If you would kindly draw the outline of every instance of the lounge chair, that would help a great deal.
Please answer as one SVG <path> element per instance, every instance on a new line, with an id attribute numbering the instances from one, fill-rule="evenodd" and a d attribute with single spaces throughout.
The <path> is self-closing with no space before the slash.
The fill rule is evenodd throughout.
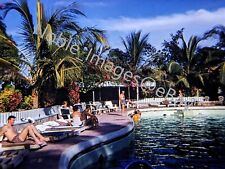
<path id="1" fill-rule="evenodd" d="M 54 127 L 48 128 L 44 131 L 41 131 L 42 134 L 46 134 L 49 133 L 47 134 L 54 133 L 61 133 L 70 132 L 74 132 L 78 131 L 76 129 L 82 128 L 81 127 L 67 126 L 58 126 L 60 127 Z"/>
<path id="2" fill-rule="evenodd" d="M 48 136 L 51 142 L 61 141 L 62 140 L 69 137 L 76 136 L 77 136 L 82 132 L 88 129 L 92 128 L 92 126 L 84 126 L 77 128 L 78 127 L 68 126 L 59 126 L 61 127 L 56 127 L 48 129 L 47 130 L 42 132 L 42 133 L 44 136 Z"/>
<path id="3" fill-rule="evenodd" d="M 27 140 L 21 143 L 12 143 L 6 140 L 4 140 L 0 142 L 0 148 L 2 151 L 17 150 L 21 150 L 26 149 L 35 150 L 41 148 L 40 145 L 35 144 L 35 142 L 31 140 Z"/>
<path id="4" fill-rule="evenodd" d="M 86 104 L 84 103 L 76 103 L 78 104 L 74 104 L 73 106 L 77 106 L 80 112 L 83 112 L 85 110 Z"/>
<path id="5" fill-rule="evenodd" d="M 107 108 L 103 106 L 101 102 L 95 102 L 93 107 L 95 108 L 91 110 L 93 111 L 91 112 L 94 112 L 94 114 L 98 114 L 106 112 L 108 112 L 108 109 Z"/>
<path id="6" fill-rule="evenodd" d="M 51 141 L 59 141 L 63 139 L 68 137 L 69 136 L 75 136 L 80 134 L 80 132 L 81 132 L 91 127 L 92 126 L 70 126 L 69 123 L 62 123 L 63 121 L 64 120 L 60 120 L 58 121 L 50 121 L 46 122 L 41 125 L 37 125 L 36 127 L 42 135 L 47 136 L 49 136 Z M 62 124 L 60 124 L 61 121 Z"/>
<path id="7" fill-rule="evenodd" d="M 71 117 L 70 110 L 68 109 L 61 109 L 61 115 L 63 118 L 64 119 L 71 119 Z"/>
<path id="8" fill-rule="evenodd" d="M 105 105 L 108 109 L 110 111 L 117 111 L 118 107 L 117 106 L 113 106 L 112 101 L 105 101 Z"/>
<path id="9" fill-rule="evenodd" d="M 61 132 L 65 132 L 69 131 L 71 132 L 76 129 L 82 127 L 80 126 L 72 126 L 68 124 L 70 123 L 62 123 L 62 120 L 58 120 L 60 121 L 49 121 L 44 123 L 40 125 L 36 125 L 36 127 L 39 131 L 39 132 L 43 134 L 44 133 L 48 133 Z"/>

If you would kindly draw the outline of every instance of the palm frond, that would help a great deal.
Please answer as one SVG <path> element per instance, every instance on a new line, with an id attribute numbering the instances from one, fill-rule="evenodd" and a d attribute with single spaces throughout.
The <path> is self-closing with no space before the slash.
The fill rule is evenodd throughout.
<path id="1" fill-rule="evenodd" d="M 32 16 L 28 6 L 27 0 L 20 0 L 12 2 L 3 4 L 6 6 L 2 9 L 3 13 L 3 17 L 5 18 L 10 11 L 15 10 L 21 15 L 22 19 L 22 21 L 21 25 L 22 25 L 21 29 L 19 33 L 21 34 L 23 39 L 25 43 L 23 43 L 22 51 L 23 51 L 27 54 L 35 54 L 36 50 L 36 43 L 34 33 L 34 26 Z"/>
<path id="2" fill-rule="evenodd" d="M 17 66 L 19 65 L 14 64 L 14 63 L 2 58 L 0 58 L 0 67 L 7 67 L 9 69 L 13 69 L 18 71 L 21 69 Z"/>
<path id="3" fill-rule="evenodd" d="M 203 86 L 204 86 L 205 82 L 204 84 L 204 79 L 202 75 L 203 74 L 198 74 L 195 76 L 199 79 Z"/>
<path id="4" fill-rule="evenodd" d="M 183 83 L 184 84 L 186 88 L 190 88 L 190 85 L 186 77 L 182 76 L 177 76 L 178 80 L 176 83 L 176 84 Z"/>
<path id="5" fill-rule="evenodd" d="M 168 72 L 172 74 L 182 74 L 183 72 L 182 68 L 177 62 L 171 61 L 169 64 L 168 68 Z"/>
<path id="6" fill-rule="evenodd" d="M 189 63 L 191 63 L 193 59 L 194 58 L 198 43 L 199 43 L 199 40 L 197 36 L 193 36 L 189 39 L 188 46 L 188 55 Z"/>
<path id="7" fill-rule="evenodd" d="M 141 31 L 137 31 L 139 32 L 133 32 L 124 39 L 123 38 L 121 39 L 124 46 L 126 50 L 126 52 L 130 57 L 130 69 L 134 69 L 131 71 L 136 71 L 139 67 L 141 62 L 144 60 L 143 55 L 144 50 L 147 46 L 148 44 L 148 40 L 149 34 L 143 34 L 145 35 L 141 36 Z"/>
<path id="8" fill-rule="evenodd" d="M 224 86 L 225 84 L 225 62 L 224 62 L 221 67 L 220 74 L 220 81 Z"/>

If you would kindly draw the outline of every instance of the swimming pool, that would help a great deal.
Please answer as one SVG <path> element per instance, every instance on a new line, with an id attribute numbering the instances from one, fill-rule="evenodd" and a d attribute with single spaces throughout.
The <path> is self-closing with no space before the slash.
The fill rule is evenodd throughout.
<path id="1" fill-rule="evenodd" d="M 135 157 L 148 160 L 157 168 L 163 167 L 172 168 L 224 168 L 225 164 L 225 110 L 191 110 L 185 112 L 184 116 L 179 112 L 160 112 L 149 113 L 147 112 L 143 114 L 143 118 L 141 122 L 137 127 L 135 133 Z"/>
<path id="2" fill-rule="evenodd" d="M 121 154 L 117 154 L 115 159 L 108 161 L 106 168 L 116 168 L 125 161 L 131 161 L 134 159 L 143 159 L 149 161 L 155 169 L 168 168 L 174 169 L 181 168 L 191 168 L 202 169 L 209 168 L 216 169 L 225 168 L 225 110 L 191 110 L 179 111 L 171 110 L 169 111 L 151 111 L 143 113 L 141 122 L 137 125 L 134 134 L 134 144 L 129 148 L 125 150 Z"/>

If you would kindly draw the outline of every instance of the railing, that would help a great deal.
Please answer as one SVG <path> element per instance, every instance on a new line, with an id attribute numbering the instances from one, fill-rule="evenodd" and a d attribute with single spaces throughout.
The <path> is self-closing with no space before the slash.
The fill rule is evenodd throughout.
<path id="1" fill-rule="evenodd" d="M 170 102 L 177 102 L 181 99 L 178 97 L 170 97 L 166 98 L 147 98 L 141 99 L 136 102 L 139 104 L 159 104 L 163 101 L 168 100 Z M 205 98 L 203 97 L 184 97 L 182 98 L 183 102 L 201 102 L 205 100 Z"/>
<path id="2" fill-rule="evenodd" d="M 11 115 L 15 116 L 16 118 L 16 124 L 23 123 L 23 121 L 21 121 L 22 118 L 27 119 L 29 117 L 33 118 L 35 120 L 41 119 L 47 117 L 61 113 L 59 111 L 59 106 L 51 106 L 53 107 L 43 108 L 35 109 L 22 111 L 12 112 L 4 113 L 0 113 L 0 127 L 1 127 L 7 122 L 7 118 Z"/>

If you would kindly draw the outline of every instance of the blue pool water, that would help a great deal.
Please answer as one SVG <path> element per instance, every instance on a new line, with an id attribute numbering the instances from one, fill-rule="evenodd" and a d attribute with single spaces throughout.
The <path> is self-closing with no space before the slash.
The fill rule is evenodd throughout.
<path id="1" fill-rule="evenodd" d="M 117 169 L 125 163 L 134 159 L 141 159 L 149 161 L 155 169 L 159 169 L 163 168 L 174 169 L 182 168 L 189 169 L 189 168 L 193 169 L 220 169 L 225 168 L 225 110 L 199 110 L 197 111 L 188 111 L 183 114 L 175 111 L 165 112 L 149 112 L 143 113 L 142 118 L 140 123 L 136 125 L 134 135 L 134 142 L 130 147 L 115 155 L 103 165 L 102 165 L 97 168 Z"/>
<path id="2" fill-rule="evenodd" d="M 196 112 L 192 114 L 192 112 L 188 112 L 183 116 L 179 114 L 171 114 L 164 116 L 157 115 L 152 117 L 150 114 L 143 116 L 141 123 L 136 127 L 135 135 L 135 139 L 134 152 L 136 158 L 145 159 L 149 161 L 157 168 L 225 168 L 225 111 L 211 111 L 206 113 L 202 112 Z"/>

